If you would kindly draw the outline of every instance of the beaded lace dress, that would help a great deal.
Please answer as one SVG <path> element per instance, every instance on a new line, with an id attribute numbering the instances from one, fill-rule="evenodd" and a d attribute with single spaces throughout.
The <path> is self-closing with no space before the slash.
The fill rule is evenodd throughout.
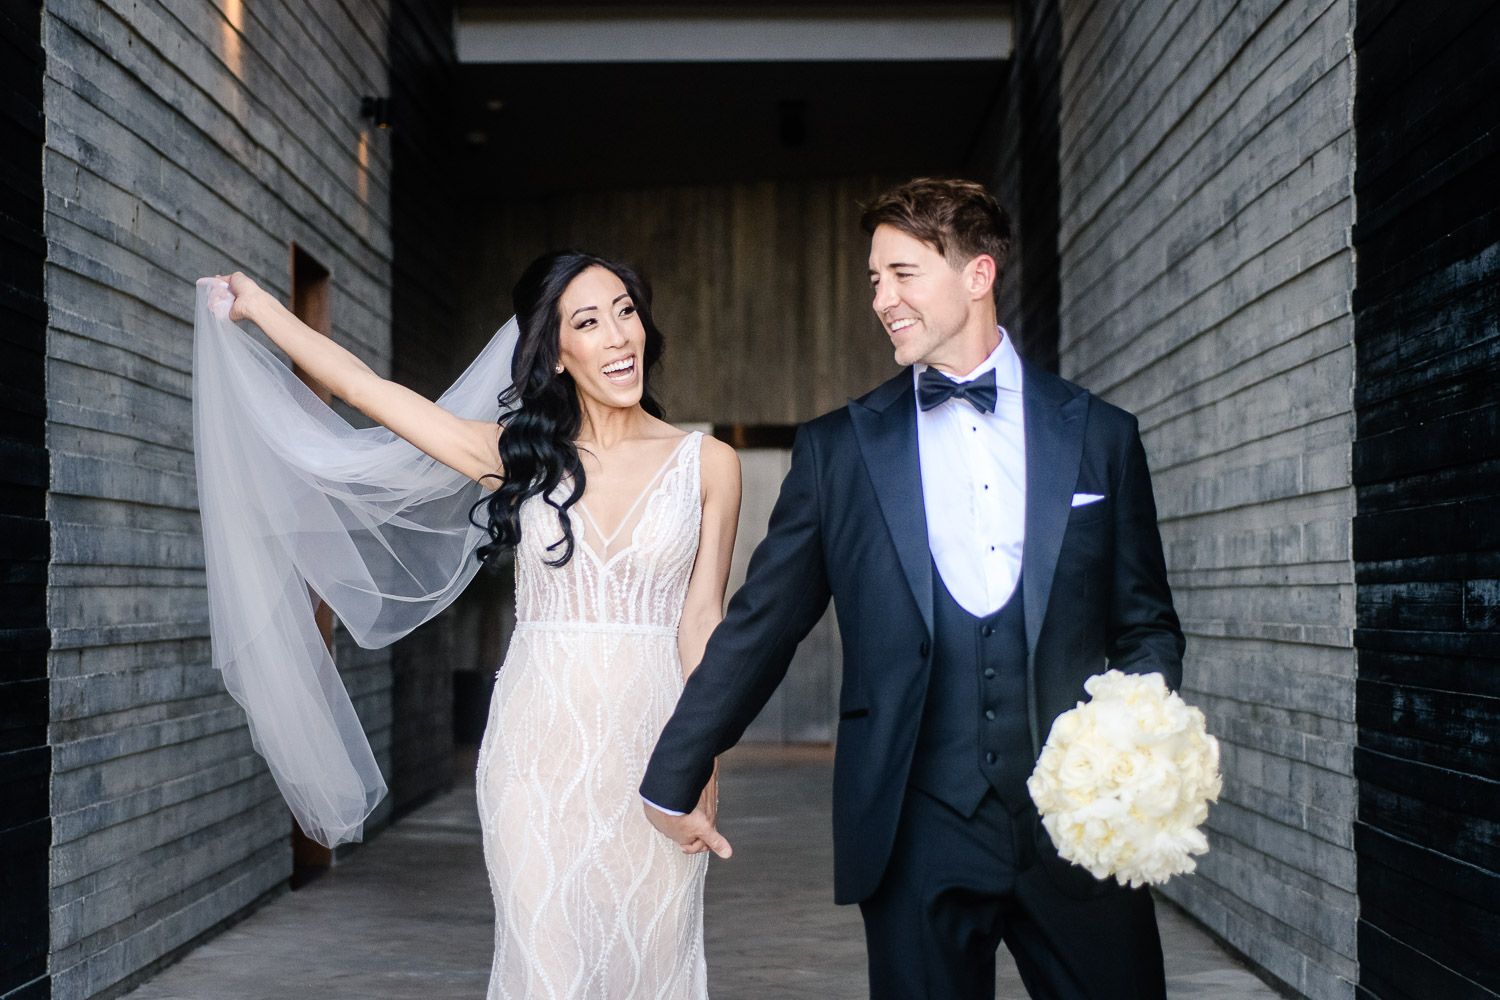
<path id="1" fill-rule="evenodd" d="M 522 537 L 515 553 L 517 627 L 495 687 L 478 766 L 478 796 L 485 852 L 497 914 L 489 1000 L 701 1000 L 706 997 L 701 904 L 708 854 L 688 855 L 646 822 L 637 790 L 655 742 L 684 685 L 676 634 L 698 545 L 701 517 L 700 434 L 692 432 L 679 443 L 619 526 L 606 535 L 582 501 L 571 508 L 575 555 L 560 569 L 544 564 L 559 551 L 545 548 L 560 535 L 555 509 L 533 496 L 521 509 Z"/>

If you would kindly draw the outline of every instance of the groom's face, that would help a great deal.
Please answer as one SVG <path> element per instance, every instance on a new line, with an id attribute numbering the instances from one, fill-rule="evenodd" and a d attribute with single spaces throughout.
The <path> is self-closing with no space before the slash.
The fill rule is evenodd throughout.
<path id="1" fill-rule="evenodd" d="M 964 269 L 956 270 L 932 246 L 884 223 L 873 232 L 869 265 L 874 309 L 893 344 L 897 364 L 905 366 L 920 362 L 959 374 L 966 373 L 957 369 L 957 338 L 968 322 L 972 297 L 967 286 Z"/>

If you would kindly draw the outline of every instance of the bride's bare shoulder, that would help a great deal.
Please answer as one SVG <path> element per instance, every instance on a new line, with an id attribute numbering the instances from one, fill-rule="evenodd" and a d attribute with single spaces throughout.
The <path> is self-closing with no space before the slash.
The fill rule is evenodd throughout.
<path id="1" fill-rule="evenodd" d="M 740 491 L 741 470 L 737 452 L 731 445 L 709 435 L 704 435 L 700 445 L 700 475 L 705 493 L 716 490 L 730 491 L 737 498 Z"/>

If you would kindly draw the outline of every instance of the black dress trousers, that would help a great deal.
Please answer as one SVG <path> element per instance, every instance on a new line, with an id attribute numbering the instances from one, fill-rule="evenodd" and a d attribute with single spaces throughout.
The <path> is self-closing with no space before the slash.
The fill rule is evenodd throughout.
<path id="1" fill-rule="evenodd" d="M 1147 889 L 1117 888 L 1083 900 L 1063 894 L 1035 859 L 1038 850 L 1053 850 L 1031 812 L 1012 816 L 994 793 L 986 795 L 969 818 L 920 789 L 908 787 L 890 863 L 875 894 L 860 904 L 866 931 L 872 1000 L 993 1000 L 997 949 L 1003 941 L 1012 953 L 1030 995 L 1037 1000 L 1165 1000 L 1165 980 L 1153 902 Z"/>

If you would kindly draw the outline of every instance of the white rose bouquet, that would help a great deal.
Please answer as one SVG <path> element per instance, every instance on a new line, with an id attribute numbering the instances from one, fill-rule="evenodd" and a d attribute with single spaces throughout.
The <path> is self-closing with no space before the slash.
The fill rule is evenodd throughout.
<path id="1" fill-rule="evenodd" d="M 1086 868 L 1098 879 L 1113 878 L 1132 887 L 1167 881 L 1173 874 L 1191 872 L 1197 867 L 1192 855 L 1207 853 L 1210 845 L 1198 827 L 1207 819 L 1208 801 L 1216 801 L 1222 787 L 1217 739 L 1207 734 L 1203 713 L 1169 691 L 1160 673 L 1139 675 L 1110 670 L 1084 683 L 1091 700 L 1057 716 L 1027 787 L 1060 857 Z"/>

